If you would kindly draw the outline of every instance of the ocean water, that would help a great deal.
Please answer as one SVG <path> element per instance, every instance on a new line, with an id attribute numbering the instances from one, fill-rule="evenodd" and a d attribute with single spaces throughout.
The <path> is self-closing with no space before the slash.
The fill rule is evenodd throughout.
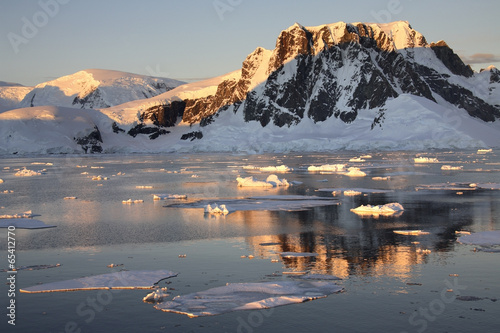
<path id="1" fill-rule="evenodd" d="M 5 310 L 10 300 L 7 283 L 2 290 L 2 332 L 296 332 L 311 331 L 324 332 L 483 332 L 497 330 L 500 290 L 498 265 L 500 254 L 476 251 L 477 246 L 457 243 L 458 231 L 476 232 L 500 229 L 500 190 L 479 189 L 485 183 L 494 188 L 500 183 L 500 155 L 496 151 L 480 154 L 475 151 L 430 151 L 426 152 L 356 152 L 246 155 L 234 154 L 91 155 L 1 157 L 0 169 L 0 215 L 16 214 L 31 210 L 36 218 L 56 228 L 31 230 L 15 229 L 16 267 L 61 264 L 55 268 L 20 270 L 16 274 L 16 326 L 9 325 Z M 124 270 L 152 270 L 163 269 L 179 272 L 178 276 L 159 282 L 171 295 L 166 299 L 232 283 L 295 280 L 297 272 L 336 275 L 344 291 L 318 300 L 262 310 L 236 311 L 216 316 L 190 318 L 181 314 L 163 312 L 142 301 L 148 290 L 125 290 L 106 292 L 96 290 L 32 294 L 20 293 L 18 289 L 40 284 Z M 286 204 L 274 211 L 275 200 L 284 195 L 333 197 L 335 204 L 290 210 Z M 361 205 L 381 205 L 393 202 L 402 204 L 404 212 L 390 216 L 358 216 L 350 210 Z M 238 187 L 236 177 L 252 177 L 264 181 L 271 173 L 295 183 L 287 187 Z M 345 163 L 366 173 L 366 177 L 350 177 L 341 172 L 307 172 L 307 166 Z M 231 213 L 222 217 L 205 214 L 203 207 L 206 203 L 227 205 Z M 7 268 L 7 229 L 0 229 L 0 269 Z M 365 189 L 364 193 L 354 196 L 332 195 L 333 189 Z M 280 252 L 314 252 L 316 257 L 281 258 Z M 153 194 L 186 194 L 187 199 L 153 200 Z M 14 174 L 23 167 L 43 173 L 30 177 L 19 177 Z M 293 170 L 286 172 L 260 171 L 261 167 L 286 165 Z M 422 230 L 429 233 L 417 236 L 396 234 L 394 230 Z M 436 159 L 433 163 L 414 163 L 415 156 Z M 361 162 L 349 162 L 352 158 L 370 154 Z M 441 170 L 442 165 L 450 165 L 461 170 Z M 128 199 L 144 201 L 131 204 L 121 203 Z M 251 203 L 253 208 L 242 209 L 242 203 Z M 304 202 L 297 196 L 293 204 Z"/>

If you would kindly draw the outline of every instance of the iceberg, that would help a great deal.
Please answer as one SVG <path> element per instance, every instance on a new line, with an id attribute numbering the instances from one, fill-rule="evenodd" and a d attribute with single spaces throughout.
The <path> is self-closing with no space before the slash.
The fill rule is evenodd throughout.
<path id="1" fill-rule="evenodd" d="M 349 171 L 344 174 L 350 177 L 362 177 L 366 176 L 366 173 L 360 170 L 359 168 L 355 167 L 352 167 L 348 168 L 348 170 Z"/>
<path id="2" fill-rule="evenodd" d="M 178 199 L 187 199 L 187 195 L 171 194 L 153 194 L 153 200 L 157 201 L 158 200 Z"/>
<path id="3" fill-rule="evenodd" d="M 239 177 L 236 179 L 239 187 L 271 187 L 284 186 L 288 186 L 290 185 L 286 179 L 279 179 L 276 175 L 272 174 L 272 175 L 268 176 L 266 180 L 265 181 L 261 181 L 257 180 L 252 176 L 246 177 L 245 178 Z"/>
<path id="4" fill-rule="evenodd" d="M 205 213 L 212 215 L 227 215 L 229 212 L 226 206 L 227 205 L 221 204 L 220 206 L 216 204 L 215 203 L 213 208 L 209 203 L 205 208 Z"/>
<path id="5" fill-rule="evenodd" d="M 163 311 L 184 314 L 190 317 L 195 317 L 217 315 L 230 312 L 242 310 L 257 310 L 292 304 L 299 303 L 326 297 L 331 294 L 340 292 L 344 289 L 332 282 L 326 281 L 276 281 L 274 282 L 246 283 L 231 283 L 224 286 L 213 288 L 203 291 L 174 297 L 172 301 L 161 302 L 155 305 L 155 308 Z"/>
<path id="6" fill-rule="evenodd" d="M 414 159 L 414 163 L 420 164 L 425 163 L 439 163 L 438 159 L 436 158 L 421 157 L 417 157 L 415 158 Z"/>
<path id="7" fill-rule="evenodd" d="M 19 229 L 35 229 L 50 228 L 57 227 L 54 225 L 48 225 L 41 221 L 36 219 L 26 218 L 1 218 L 0 221 L 0 228 L 8 228 L 12 226 Z"/>
<path id="8" fill-rule="evenodd" d="M 500 230 L 493 231 L 488 231 L 480 232 L 462 236 L 457 239 L 458 242 L 464 244 L 488 246 L 500 245 Z"/>
<path id="9" fill-rule="evenodd" d="M 151 289 L 160 281 L 168 278 L 177 276 L 179 274 L 168 270 L 158 270 L 154 271 L 124 271 L 98 275 L 75 279 L 48 283 L 38 285 L 26 288 L 21 288 L 19 292 L 30 293 L 59 292 L 69 291 L 84 290 L 111 289 Z"/>
<path id="10" fill-rule="evenodd" d="M 385 215 L 383 216 L 393 215 L 397 213 L 401 213 L 404 209 L 402 205 L 398 203 L 387 203 L 389 204 L 375 206 L 369 205 L 363 205 L 356 208 L 351 209 L 351 211 L 359 215 Z"/>
<path id="11" fill-rule="evenodd" d="M 345 167 L 345 164 L 325 164 L 327 165 L 315 166 L 313 165 L 309 166 L 307 170 L 310 172 L 327 171 L 332 172 L 343 171 Z"/>
<path id="12" fill-rule="evenodd" d="M 168 292 L 167 294 L 166 292 L 168 288 L 157 288 L 156 290 L 150 293 L 143 298 L 143 302 L 153 303 L 157 303 L 162 302 L 165 297 L 169 296 Z"/>
<path id="13" fill-rule="evenodd" d="M 45 170 L 36 171 L 25 168 L 23 168 L 15 173 L 14 176 L 21 177 L 29 177 L 33 176 L 42 175 Z"/>

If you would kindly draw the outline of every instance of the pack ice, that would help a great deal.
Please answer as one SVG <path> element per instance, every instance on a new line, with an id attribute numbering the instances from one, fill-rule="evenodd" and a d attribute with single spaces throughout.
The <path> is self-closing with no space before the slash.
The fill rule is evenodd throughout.
<path id="1" fill-rule="evenodd" d="M 276 282 L 244 283 L 231 283 L 221 287 L 212 288 L 204 291 L 174 297 L 173 301 L 168 301 L 157 304 L 155 308 L 163 311 L 184 314 L 190 317 L 195 317 L 215 315 L 241 310 L 256 310 L 303 302 L 326 297 L 330 294 L 339 292 L 344 289 L 332 282 L 324 281 L 278 281 Z"/>
<path id="2" fill-rule="evenodd" d="M 155 271 L 124 271 L 98 275 L 75 279 L 48 283 L 38 285 L 26 288 L 20 289 L 21 292 L 28 293 L 60 292 L 67 291 L 85 290 L 108 289 L 149 289 L 153 288 L 155 284 L 164 279 L 177 276 L 178 273 L 167 270 L 157 270 Z"/>

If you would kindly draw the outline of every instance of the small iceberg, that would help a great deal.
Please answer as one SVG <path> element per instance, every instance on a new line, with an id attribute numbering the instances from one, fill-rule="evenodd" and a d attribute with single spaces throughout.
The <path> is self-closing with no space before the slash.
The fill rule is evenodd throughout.
<path id="1" fill-rule="evenodd" d="M 441 170 L 446 171 L 452 171 L 463 170 L 463 166 L 456 166 L 446 165 L 442 165 L 441 168 Z"/>
<path id="2" fill-rule="evenodd" d="M 172 301 L 161 302 L 155 305 L 155 308 L 163 311 L 184 314 L 190 317 L 195 317 L 217 315 L 230 312 L 242 310 L 258 310 L 299 303 L 326 297 L 331 294 L 341 292 L 343 288 L 330 281 L 275 281 L 273 282 L 247 283 L 231 283 L 221 287 L 212 288 L 204 291 L 174 297 Z"/>
<path id="3" fill-rule="evenodd" d="M 145 200 L 138 199 L 134 200 L 130 199 L 126 200 L 122 200 L 122 203 L 125 204 L 132 204 L 143 203 L 144 201 Z"/>
<path id="4" fill-rule="evenodd" d="M 15 173 L 14 176 L 21 177 L 29 177 L 41 175 L 46 171 L 44 170 L 36 171 L 25 168 L 23 168 Z"/>
<path id="5" fill-rule="evenodd" d="M 213 208 L 210 204 L 206 204 L 208 205 L 205 208 L 205 213 L 212 215 L 225 215 L 229 214 L 229 210 L 227 209 L 226 205 L 222 204 L 219 206 L 216 204 L 215 203 Z"/>
<path id="6" fill-rule="evenodd" d="M 427 163 L 439 163 L 438 159 L 436 158 L 421 157 L 417 157 L 415 158 L 414 159 L 414 163 L 420 164 Z"/>
<path id="7" fill-rule="evenodd" d="M 275 172 L 286 173 L 292 171 L 292 169 L 285 165 L 282 165 L 278 166 L 274 166 L 260 167 L 259 170 L 263 172 Z"/>
<path id="8" fill-rule="evenodd" d="M 500 245 L 500 230 L 493 231 L 487 231 L 475 233 L 470 233 L 472 234 L 462 236 L 457 239 L 458 242 L 464 244 L 476 245 L 485 246 L 491 246 Z"/>
<path id="9" fill-rule="evenodd" d="M 161 200 L 178 199 L 187 199 L 187 195 L 171 194 L 153 194 L 153 200 L 158 201 L 156 200 Z"/>
<path id="10" fill-rule="evenodd" d="M 154 271 L 124 271 L 98 275 L 75 279 L 48 283 L 38 285 L 26 288 L 21 288 L 19 292 L 30 293 L 59 292 L 69 291 L 84 290 L 111 289 L 151 289 L 160 281 L 168 278 L 177 276 L 179 274 L 166 270 L 158 270 Z"/>
<path id="11" fill-rule="evenodd" d="M 346 164 L 325 164 L 327 165 L 316 166 L 312 165 L 307 168 L 308 171 L 311 172 L 325 172 L 323 171 L 333 172 L 344 171 L 345 165 Z"/>
<path id="12" fill-rule="evenodd" d="M 143 302 L 150 303 L 158 303 L 163 301 L 165 297 L 169 296 L 168 292 L 167 294 L 166 292 L 168 288 L 164 287 L 166 288 L 158 288 L 154 291 L 150 293 L 143 298 Z"/>
<path id="13" fill-rule="evenodd" d="M 265 181 L 261 181 L 257 180 L 252 176 L 243 178 L 239 177 L 236 179 L 239 187 L 271 187 L 284 186 L 288 186 L 290 185 L 286 179 L 279 179 L 276 175 L 272 174 L 273 175 L 268 176 L 266 180 Z"/>
<path id="14" fill-rule="evenodd" d="M 35 216 L 32 212 L 31 210 L 30 210 L 23 213 L 9 214 L 4 215 L 0 215 L 0 219 L 14 219 L 27 218 L 31 218 Z"/>
<path id="15" fill-rule="evenodd" d="M 398 203 L 387 203 L 389 204 L 375 206 L 369 205 L 363 205 L 356 208 L 351 209 L 351 211 L 359 215 L 376 215 L 374 216 L 382 215 L 386 216 L 393 215 L 397 213 L 400 213 L 404 211 L 404 209 L 402 205 Z"/>
<path id="16" fill-rule="evenodd" d="M 349 169 L 348 167 L 348 172 L 344 173 L 346 176 L 353 177 L 362 177 L 366 176 L 366 173 L 360 170 L 359 168 L 355 167 L 350 167 Z"/>

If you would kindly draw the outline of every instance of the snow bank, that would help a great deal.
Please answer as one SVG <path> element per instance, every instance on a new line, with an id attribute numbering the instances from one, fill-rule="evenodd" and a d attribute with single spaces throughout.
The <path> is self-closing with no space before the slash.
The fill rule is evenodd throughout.
<path id="1" fill-rule="evenodd" d="M 226 206 L 227 205 L 221 204 L 220 206 L 216 204 L 215 203 L 213 208 L 209 203 L 205 208 L 205 213 L 212 215 L 226 215 L 230 212 L 229 211 Z"/>
<path id="2" fill-rule="evenodd" d="M 496 230 L 494 231 L 488 231 L 473 233 L 469 235 L 462 236 L 457 239 L 457 241 L 463 244 L 479 245 L 484 246 L 489 246 L 500 245 L 500 230 Z"/>
<path id="3" fill-rule="evenodd" d="M 175 297 L 172 301 L 163 302 L 155 305 L 155 308 L 163 311 L 184 314 L 190 317 L 217 315 L 234 311 L 243 310 L 257 310 L 269 308 L 308 301 L 326 297 L 330 294 L 337 293 L 343 290 L 343 288 L 331 282 L 325 281 L 276 281 L 274 282 L 248 283 L 233 283 L 199 292 Z"/>
<path id="4" fill-rule="evenodd" d="M 309 166 L 307 170 L 310 172 L 319 172 L 323 171 L 334 172 L 343 171 L 345 167 L 345 164 L 325 164 L 327 165 L 315 166 L 313 165 Z"/>
<path id="5" fill-rule="evenodd" d="M 17 229 L 35 229 L 52 228 L 57 226 L 52 225 L 48 225 L 43 222 L 39 220 L 28 218 L 0 218 L 0 228 L 8 228 L 9 226 L 13 226 Z"/>
<path id="6" fill-rule="evenodd" d="M 87 277 L 69 280 L 47 283 L 20 289 L 21 292 L 30 293 L 57 292 L 83 290 L 110 289 L 150 289 L 161 280 L 168 278 L 177 276 L 178 273 L 166 270 L 157 270 L 155 271 L 124 271 Z"/>
<path id="7" fill-rule="evenodd" d="M 269 187 L 284 186 L 288 186 L 290 185 L 286 179 L 279 179 L 276 175 L 272 174 L 273 175 L 269 175 L 265 181 L 261 181 L 257 180 L 252 176 L 247 177 L 243 178 L 241 177 L 237 177 L 238 186 L 241 187 Z"/>
<path id="8" fill-rule="evenodd" d="M 351 209 L 351 211 L 359 215 L 391 215 L 405 211 L 402 205 L 398 203 L 387 203 L 389 204 L 375 206 L 369 205 L 363 205 L 356 208 Z"/>

